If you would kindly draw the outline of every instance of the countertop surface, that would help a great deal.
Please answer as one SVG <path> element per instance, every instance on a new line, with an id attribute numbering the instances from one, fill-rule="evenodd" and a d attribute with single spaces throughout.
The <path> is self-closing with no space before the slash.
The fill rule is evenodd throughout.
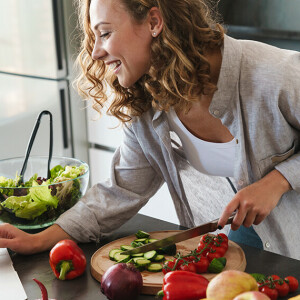
<path id="1" fill-rule="evenodd" d="M 102 246 L 114 240 L 134 234 L 139 229 L 146 231 L 173 230 L 186 229 L 177 225 L 139 214 L 129 221 L 98 244 L 94 243 L 78 244 L 83 250 L 87 259 L 87 269 L 83 275 L 75 279 L 68 281 L 61 281 L 56 279 L 49 265 L 49 251 L 29 256 L 25 256 L 10 252 L 14 267 L 20 278 L 28 297 L 28 300 L 33 300 L 41 298 L 40 289 L 32 279 L 35 278 L 41 281 L 47 288 L 49 298 L 60 300 L 95 300 L 108 299 L 100 292 L 100 283 L 94 279 L 90 273 L 90 260 L 92 255 Z M 253 273 L 261 273 L 269 275 L 276 274 L 281 277 L 294 276 L 299 280 L 300 278 L 300 261 L 292 259 L 262 250 L 240 244 L 245 253 L 247 263 L 246 272 Z M 147 295 L 140 295 L 139 300 L 155 299 L 155 296 Z M 296 295 L 300 293 L 300 289 L 294 293 L 285 298 L 277 298 L 284 300 Z"/>

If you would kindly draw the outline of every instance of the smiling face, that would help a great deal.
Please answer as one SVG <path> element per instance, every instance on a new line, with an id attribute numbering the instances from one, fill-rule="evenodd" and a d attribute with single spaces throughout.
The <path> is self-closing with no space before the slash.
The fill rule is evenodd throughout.
<path id="1" fill-rule="evenodd" d="M 111 68 L 117 77 L 120 85 L 127 88 L 131 86 L 148 71 L 150 64 L 150 47 L 152 39 L 151 30 L 151 25 L 148 18 L 141 24 L 136 23 L 126 10 L 124 6 L 121 4 L 121 0 L 92 0 L 90 7 L 90 15 L 91 27 L 95 35 L 95 43 L 92 55 L 93 60 L 102 60 L 105 64 Z"/>

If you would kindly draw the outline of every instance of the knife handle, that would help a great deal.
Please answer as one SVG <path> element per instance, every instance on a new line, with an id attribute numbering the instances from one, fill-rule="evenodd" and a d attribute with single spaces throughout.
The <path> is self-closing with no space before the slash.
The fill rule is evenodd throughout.
<path id="1" fill-rule="evenodd" d="M 214 231 L 218 229 L 220 230 L 224 228 L 219 228 L 218 223 L 219 219 L 217 219 L 211 222 L 212 227 L 211 231 Z M 231 224 L 236 214 L 236 211 L 234 211 L 228 219 L 225 225 Z"/>

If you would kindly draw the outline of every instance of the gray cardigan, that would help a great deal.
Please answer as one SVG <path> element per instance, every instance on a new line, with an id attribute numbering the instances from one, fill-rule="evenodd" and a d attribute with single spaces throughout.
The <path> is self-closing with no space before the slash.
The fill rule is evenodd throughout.
<path id="1" fill-rule="evenodd" d="M 218 83 L 218 89 L 214 95 L 209 109 L 211 114 L 221 120 L 235 138 L 238 145 L 236 153 L 233 182 L 238 190 L 258 180 L 275 168 L 289 181 L 293 190 L 284 194 L 278 204 L 267 218 L 259 226 L 253 226 L 261 238 L 266 250 L 295 258 L 300 260 L 300 242 L 299 237 L 300 219 L 298 213 L 300 209 L 300 158 L 299 154 L 300 106 L 300 53 L 281 49 L 254 41 L 238 40 L 225 36 L 222 65 Z M 182 225 L 190 227 L 220 216 L 222 211 L 234 194 L 224 178 L 206 176 L 193 169 L 186 160 L 178 137 L 170 131 L 165 112 L 150 110 L 129 126 L 125 127 L 123 143 L 114 154 L 110 179 L 92 187 L 73 208 L 66 212 L 57 220 L 57 224 L 77 240 L 82 242 L 95 241 L 108 234 L 136 214 L 147 202 L 165 181 L 173 200 L 178 217 Z"/>

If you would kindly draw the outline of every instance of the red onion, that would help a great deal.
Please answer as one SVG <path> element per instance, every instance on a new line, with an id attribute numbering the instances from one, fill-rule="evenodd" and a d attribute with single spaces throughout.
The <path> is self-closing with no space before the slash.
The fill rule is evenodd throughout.
<path id="1" fill-rule="evenodd" d="M 143 282 L 142 275 L 132 264 L 120 263 L 110 267 L 103 275 L 101 282 L 101 289 L 102 293 L 106 295 L 109 300 L 133 300 L 137 299 L 142 290 Z"/>

